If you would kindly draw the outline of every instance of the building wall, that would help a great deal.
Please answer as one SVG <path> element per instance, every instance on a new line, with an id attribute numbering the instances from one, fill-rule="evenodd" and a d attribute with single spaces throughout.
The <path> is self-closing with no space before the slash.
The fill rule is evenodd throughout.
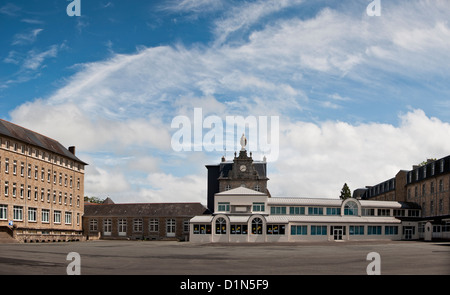
<path id="1" fill-rule="evenodd" d="M 445 175 L 442 175 L 431 178 L 424 179 L 415 183 L 411 183 L 406 186 L 407 196 L 407 202 L 414 202 L 418 204 L 422 207 L 422 217 L 430 217 L 450 215 L 450 173 Z"/>
<path id="2" fill-rule="evenodd" d="M 107 216 L 103 217 L 96 216 L 94 217 L 87 217 L 83 218 L 83 226 L 85 234 L 89 239 L 127 239 L 134 240 L 138 239 L 147 240 L 159 240 L 169 238 L 174 238 L 180 240 L 188 240 L 189 236 L 189 217 L 176 217 L 172 216 L 154 217 L 116 217 L 118 216 L 110 217 Z M 174 235 L 168 235 L 167 230 L 167 223 L 169 219 L 171 220 L 175 220 L 175 231 Z M 119 220 L 126 220 L 126 231 L 124 235 L 119 234 Z M 104 225 L 106 220 L 111 220 L 111 230 L 110 234 L 106 233 Z M 151 230 L 150 221 L 158 220 L 157 231 L 154 230 L 154 223 Z M 135 220 L 140 220 L 142 225 L 141 227 L 136 227 Z"/>
<path id="3" fill-rule="evenodd" d="M 14 139 L 0 136 L 0 206 L 7 206 L 6 216 L 2 216 L 0 220 L 0 226 L 8 226 L 9 222 L 13 222 L 14 233 L 16 238 L 23 241 L 32 240 L 47 240 L 40 235 L 46 235 L 53 241 L 52 235 L 67 235 L 69 240 L 73 234 L 81 234 L 82 228 L 82 217 L 84 210 L 84 165 L 66 157 L 35 147 Z M 14 206 L 22 207 L 22 220 L 14 220 Z M 49 210 L 49 222 L 42 222 L 42 210 Z M 60 223 L 55 222 L 54 211 L 60 212 Z M 31 220 L 32 212 L 29 212 L 29 208 L 34 208 L 36 213 L 35 221 Z M 66 224 L 65 219 L 66 212 L 71 214 L 71 222 Z"/>

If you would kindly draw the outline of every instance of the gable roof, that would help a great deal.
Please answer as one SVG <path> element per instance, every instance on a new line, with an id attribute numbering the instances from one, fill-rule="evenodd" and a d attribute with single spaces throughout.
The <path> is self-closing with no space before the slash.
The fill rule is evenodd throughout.
<path id="1" fill-rule="evenodd" d="M 57 141 L 48 137 L 15 124 L 2 119 L 0 119 L 0 135 L 6 136 L 23 142 L 46 150 L 60 155 L 66 157 L 83 164 L 83 165 L 87 165 L 87 163 L 83 162 L 61 144 Z"/>
<path id="2" fill-rule="evenodd" d="M 120 204 L 98 204 L 94 205 L 90 204 L 85 204 L 84 209 L 84 217 L 92 217 L 96 216 L 101 217 L 172 217 L 191 217 L 204 214 L 207 209 L 200 203 L 124 203 Z"/>
<path id="3" fill-rule="evenodd" d="M 253 195 L 267 196 L 266 194 L 261 192 L 250 189 L 243 187 L 239 187 L 226 191 L 221 192 L 216 194 L 217 196 L 230 195 Z"/>

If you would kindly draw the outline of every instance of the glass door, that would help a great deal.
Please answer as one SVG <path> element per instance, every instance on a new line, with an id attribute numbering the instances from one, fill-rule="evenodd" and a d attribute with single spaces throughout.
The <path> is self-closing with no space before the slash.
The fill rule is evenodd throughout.
<path id="1" fill-rule="evenodd" d="M 341 226 L 334 226 L 333 228 L 333 232 L 334 240 L 342 240 L 343 232 L 343 230 Z"/>
<path id="2" fill-rule="evenodd" d="M 176 227 L 176 223 L 175 219 L 167 219 L 166 222 L 166 236 L 169 237 L 175 237 Z"/>

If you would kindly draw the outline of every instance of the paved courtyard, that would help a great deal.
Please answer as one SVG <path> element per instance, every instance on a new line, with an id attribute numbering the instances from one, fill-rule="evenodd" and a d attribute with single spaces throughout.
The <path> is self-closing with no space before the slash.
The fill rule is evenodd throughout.
<path id="1" fill-rule="evenodd" d="M 383 241 L 369 242 L 339 242 L 268 244 L 196 244 L 183 242 L 129 241 L 90 241 L 84 242 L 26 244 L 0 244 L 0 274 L 20 275 L 49 274 L 64 275 L 71 260 L 67 260 L 68 253 L 75 252 L 80 255 L 80 269 L 82 275 L 109 275 L 113 274 L 138 275 L 282 275 L 312 275 L 365 275 L 367 266 L 372 262 L 367 260 L 368 253 L 377 252 L 380 256 L 380 270 L 382 275 L 410 274 L 427 275 L 450 274 L 450 242 Z"/>

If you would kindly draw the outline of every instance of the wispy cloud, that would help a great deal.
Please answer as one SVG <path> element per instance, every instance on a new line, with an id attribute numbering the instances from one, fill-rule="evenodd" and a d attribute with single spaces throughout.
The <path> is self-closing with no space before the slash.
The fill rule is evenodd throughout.
<path id="1" fill-rule="evenodd" d="M 27 56 L 22 65 L 23 68 L 29 70 L 37 70 L 43 63 L 47 58 L 56 57 L 58 52 L 58 45 L 51 45 L 47 50 L 40 52 L 38 52 L 34 50 L 29 51 Z"/>
<path id="2" fill-rule="evenodd" d="M 18 15 L 21 10 L 22 9 L 18 6 L 12 3 L 8 3 L 0 7 L 0 14 L 8 15 L 9 16 L 14 17 Z"/>
<path id="3" fill-rule="evenodd" d="M 33 29 L 25 33 L 21 33 L 14 35 L 12 43 L 12 45 L 28 45 L 33 43 L 36 41 L 37 37 L 43 30 L 43 29 L 38 28 L 40 29 Z"/>
<path id="4" fill-rule="evenodd" d="M 266 0 L 261 1 L 251 2 L 243 2 L 238 5 L 233 7 L 225 14 L 224 18 L 216 21 L 214 30 L 216 37 L 216 42 L 220 44 L 226 41 L 230 35 L 243 29 L 247 30 L 254 24 L 263 18 L 273 13 L 278 12 L 291 6 L 297 5 L 303 2 L 303 0 L 282 0 L 278 1 Z"/>

